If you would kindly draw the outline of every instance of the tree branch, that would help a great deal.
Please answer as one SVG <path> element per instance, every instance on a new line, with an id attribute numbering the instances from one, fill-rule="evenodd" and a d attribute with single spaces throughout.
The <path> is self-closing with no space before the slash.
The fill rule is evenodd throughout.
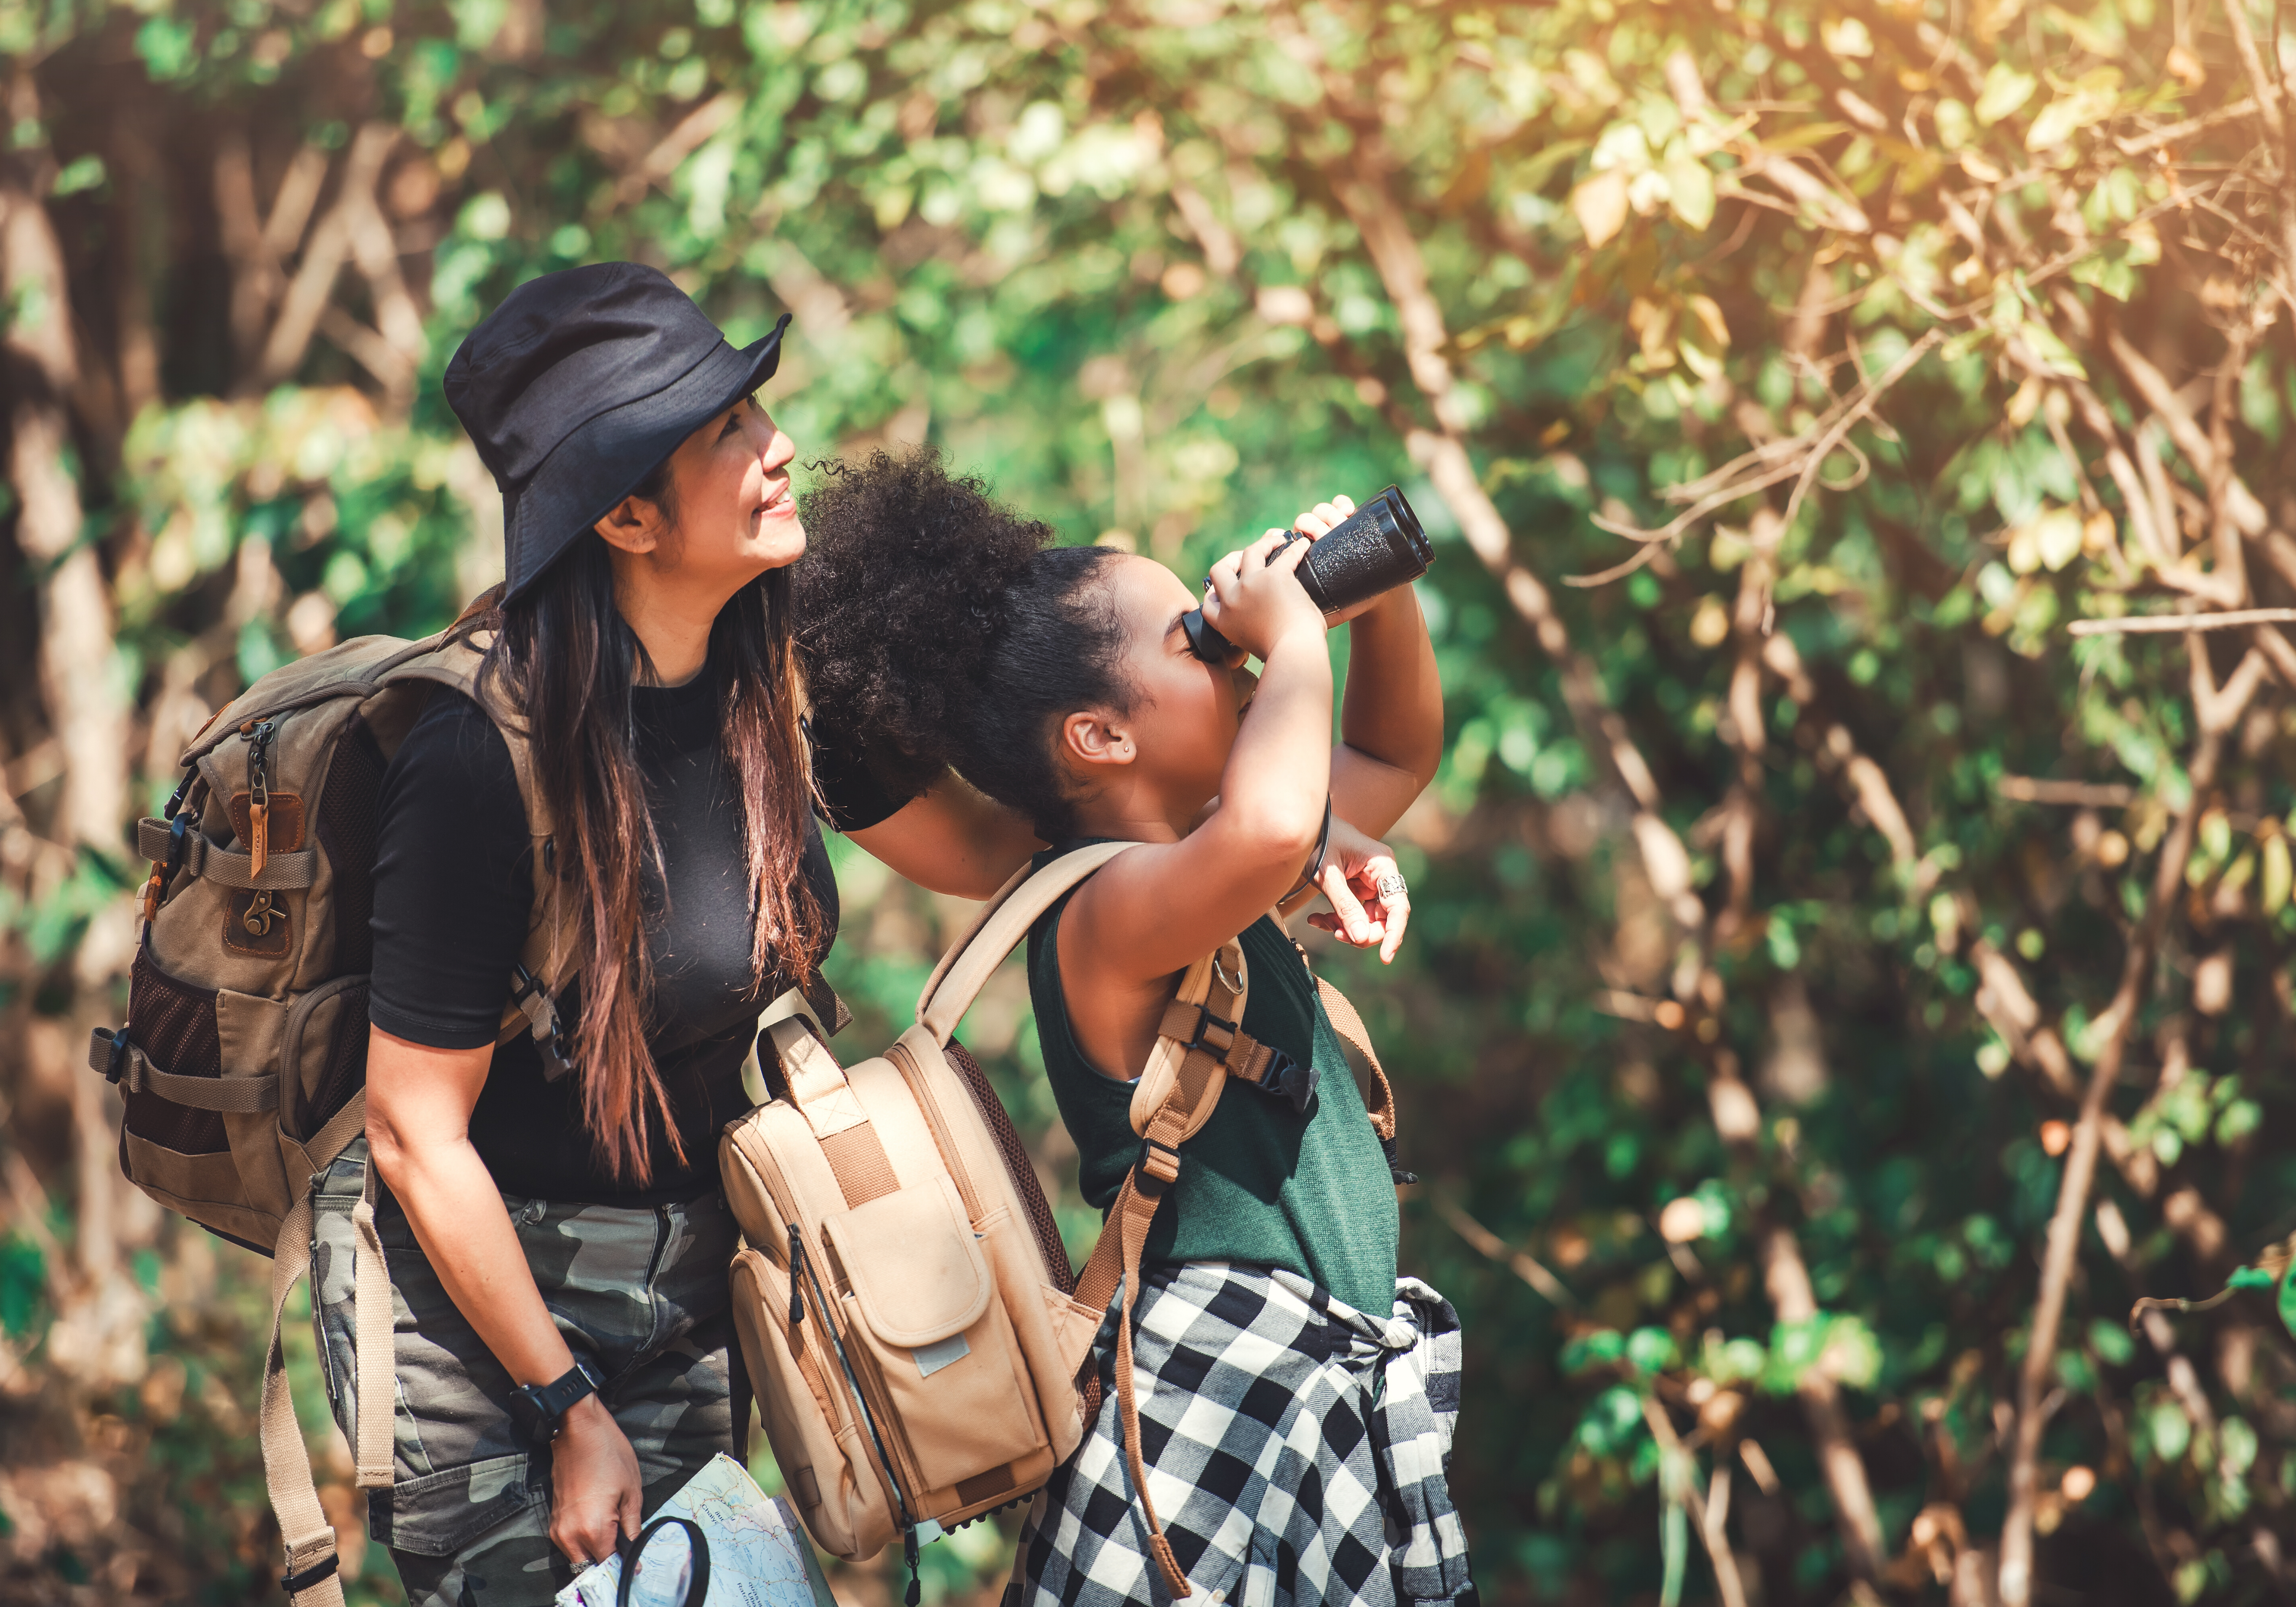
<path id="1" fill-rule="evenodd" d="M 1735 1558 L 1727 1543 L 1726 1525 L 1728 1491 L 1728 1468 L 1718 1451 L 1714 1488 L 1718 1498 L 1710 1505 L 1698 1489 L 1694 1477 L 1684 1481 L 1684 1500 L 1712 1567 L 1722 1607 L 1747 1607 L 1747 1597 Z M 1664 1408 L 1652 1395 L 1645 1394 L 1641 1403 L 1645 1422 L 1663 1455 L 1675 1457 L 1690 1457 Z"/>
<path id="2" fill-rule="evenodd" d="M 389 152 L 398 137 L 398 130 L 388 124 L 370 123 L 358 129 L 345 163 L 336 201 L 316 225 L 257 364 L 243 389 L 256 392 L 287 380 L 299 367 L 330 301 L 340 270 L 353 249 L 353 234 L 362 209 L 373 210 L 373 192 Z"/>
<path id="3" fill-rule="evenodd" d="M 2046 1239 L 2040 1287 L 2020 1374 L 2014 1438 L 2008 1472 L 2010 1505 L 2003 1533 L 1998 1585 L 2003 1607 L 2030 1607 L 2033 1595 L 2033 1521 L 2038 1496 L 2038 1461 L 2060 1329 L 2101 1143 L 2104 1101 L 2119 1076 L 2161 938 L 2180 899 L 2199 816 L 2214 784 L 2226 737 L 2264 673 L 2263 656 L 2253 648 L 2221 692 L 2211 685 L 2205 651 L 2196 643 L 2192 647 L 2192 693 L 2202 735 L 2189 772 L 2190 793 L 2163 847 L 2145 914 L 2131 939 L 2116 992 L 2095 1028 L 2102 1038 L 2080 1107 Z"/>

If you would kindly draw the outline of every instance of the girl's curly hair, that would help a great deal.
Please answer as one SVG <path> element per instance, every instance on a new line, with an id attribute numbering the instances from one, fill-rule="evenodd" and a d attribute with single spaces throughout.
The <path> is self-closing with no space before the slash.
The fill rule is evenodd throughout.
<path id="1" fill-rule="evenodd" d="M 997 503 L 980 477 L 953 473 L 936 451 L 897 456 L 880 451 L 860 465 L 838 465 L 800 504 L 809 550 L 792 570 L 796 644 L 818 726 L 854 747 L 862 764 L 894 798 L 914 797 L 952 767 L 976 788 L 1028 816 L 1048 841 L 1076 834 L 1075 799 L 1054 748 L 1061 717 L 1085 707 L 1129 712 L 1132 693 L 1121 668 L 1126 639 L 1101 570 L 1110 549 L 1053 545 L 1055 531 Z"/>

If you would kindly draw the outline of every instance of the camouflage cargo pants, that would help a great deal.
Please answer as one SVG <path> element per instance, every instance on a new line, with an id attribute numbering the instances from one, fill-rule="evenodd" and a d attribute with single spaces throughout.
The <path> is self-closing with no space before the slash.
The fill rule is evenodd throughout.
<path id="1" fill-rule="evenodd" d="M 545 1607 L 573 1572 L 549 1539 L 550 1453 L 527 1451 L 514 1437 L 505 1404 L 515 1384 L 448 1298 L 395 1202 L 384 1196 L 376 1213 L 393 1293 L 396 1387 L 393 1488 L 370 1494 L 369 1533 L 390 1549 L 414 1607 Z M 644 1483 L 644 1510 L 651 1512 L 718 1452 L 733 1450 L 727 1273 L 738 1232 L 722 1200 L 714 1193 L 689 1202 L 642 1209 L 504 1198 L 546 1306 L 577 1357 L 609 1381 L 600 1393 L 634 1447 Z M 348 1438 L 357 1413 L 351 1211 L 364 1188 L 366 1150 L 360 1140 L 315 1181 L 313 1283 L 316 1324 L 333 1414 Z"/>

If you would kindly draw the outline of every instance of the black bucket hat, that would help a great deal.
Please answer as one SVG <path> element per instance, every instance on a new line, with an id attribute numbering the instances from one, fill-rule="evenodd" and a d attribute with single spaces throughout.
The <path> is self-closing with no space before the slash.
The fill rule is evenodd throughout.
<path id="1" fill-rule="evenodd" d="M 771 376 L 777 367 L 786 314 L 765 338 L 737 350 L 687 295 L 658 269 L 633 263 L 603 263 L 544 275 L 520 286 L 466 338 L 445 370 L 444 393 L 504 497 L 506 599 L 521 594 L 580 535 L 627 496 L 694 430 Z"/>

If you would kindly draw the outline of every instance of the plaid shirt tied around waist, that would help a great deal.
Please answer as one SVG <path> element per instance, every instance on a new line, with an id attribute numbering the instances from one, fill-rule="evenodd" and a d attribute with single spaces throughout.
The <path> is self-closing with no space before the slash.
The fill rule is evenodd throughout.
<path id="1" fill-rule="evenodd" d="M 1447 1300 L 1417 1279 L 1398 1279 L 1391 1316 L 1371 1317 L 1288 1271 L 1215 1263 L 1149 1268 L 1136 1310 L 1135 1377 L 1150 1494 L 1196 1601 L 1277 1607 L 1292 1603 L 1475 1603 L 1464 1531 L 1445 1478 L 1459 1404 L 1461 1345 L 1457 1316 Z M 1167 1601 L 1126 1469 L 1113 1386 L 1114 1305 L 1095 1344 L 1103 1384 L 1100 1418 L 1031 1508 L 1004 1607 L 1103 1607 Z"/>

